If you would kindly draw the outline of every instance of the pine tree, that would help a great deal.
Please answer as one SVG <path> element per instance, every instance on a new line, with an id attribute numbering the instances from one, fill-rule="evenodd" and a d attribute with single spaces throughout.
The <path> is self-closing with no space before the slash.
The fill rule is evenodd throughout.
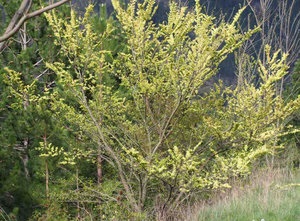
<path id="1" fill-rule="evenodd" d="M 55 124 L 51 119 L 47 99 L 43 99 L 55 84 L 54 83 L 55 75 L 47 69 L 44 62 L 46 60 L 54 61 L 57 51 L 53 44 L 53 39 L 50 34 L 45 18 L 40 17 L 28 23 L 24 23 L 17 36 L 9 40 L 5 49 L 0 55 L 0 101 L 0 127 L 1 131 L 0 135 L 1 145 L 1 165 L 0 194 L 1 195 L 0 204 L 5 212 L 8 214 L 12 213 L 18 220 L 27 220 L 33 211 L 36 205 L 41 204 L 44 196 L 42 188 L 44 182 L 40 180 L 41 176 L 41 172 L 40 166 L 41 162 L 38 158 L 38 154 L 35 149 L 39 143 L 43 138 L 45 131 L 51 132 L 56 130 L 56 135 L 51 138 L 61 144 L 59 128 L 55 128 Z M 12 16 L 21 1 L 10 1 L 8 5 L 7 2 L 1 2 L 5 9 L 4 13 L 7 19 Z M 67 13 L 66 8 L 60 13 Z M 6 23 L 1 23 L 5 27 Z"/>

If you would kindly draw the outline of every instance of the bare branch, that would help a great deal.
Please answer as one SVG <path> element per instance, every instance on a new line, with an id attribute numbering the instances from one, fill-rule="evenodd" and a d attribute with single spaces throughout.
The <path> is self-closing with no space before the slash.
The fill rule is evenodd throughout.
<path id="1" fill-rule="evenodd" d="M 11 37 L 19 30 L 26 20 L 38 16 L 43 13 L 53 9 L 60 6 L 71 0 L 62 0 L 30 13 L 28 13 L 32 5 L 32 1 L 30 0 L 23 0 L 19 8 L 13 17 L 5 32 L 1 37 L 0 35 L 0 51 L 2 51 L 4 47 L 5 41 L 9 39 Z"/>
<path id="2" fill-rule="evenodd" d="M 28 14 L 28 18 L 27 19 L 38 16 L 43 13 L 47 11 L 51 10 L 60 6 L 64 4 L 69 1 L 71 0 L 62 0 L 58 2 L 57 2 L 45 7 L 40 9 Z"/>

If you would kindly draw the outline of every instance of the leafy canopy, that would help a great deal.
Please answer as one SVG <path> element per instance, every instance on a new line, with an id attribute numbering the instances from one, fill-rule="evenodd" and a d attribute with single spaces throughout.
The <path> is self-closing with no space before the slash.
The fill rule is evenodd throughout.
<path id="1" fill-rule="evenodd" d="M 259 64 L 260 82 L 259 87 L 255 86 L 255 82 L 247 81 L 239 87 L 224 87 L 220 82 L 202 93 L 198 93 L 218 71 L 218 66 L 228 55 L 243 44 L 258 28 L 241 34 L 236 24 L 244 9 L 240 10 L 231 22 L 216 22 L 214 17 L 202 13 L 201 5 L 197 2 L 194 10 L 190 11 L 171 0 L 167 23 L 153 24 L 152 18 L 156 10 L 155 0 L 146 0 L 141 3 L 134 0 L 124 9 L 117 0 L 112 0 L 121 29 L 124 47 L 116 53 L 106 46 L 107 39 L 116 38 L 113 24 L 109 23 L 101 34 L 94 31 L 91 16 L 92 7 L 88 8 L 84 17 L 80 19 L 72 12 L 70 20 L 60 18 L 53 13 L 47 14 L 47 18 L 56 38 L 56 43 L 61 49 L 62 60 L 47 64 L 58 76 L 57 87 L 51 98 L 51 107 L 55 114 L 65 124 L 71 125 L 93 141 L 94 145 L 114 168 L 124 189 L 128 205 L 136 212 L 140 213 L 144 208 L 155 203 L 164 205 L 164 208 L 170 208 L 193 192 L 206 189 L 228 187 L 228 179 L 233 176 L 249 173 L 252 162 L 262 154 L 274 152 L 276 148 L 281 148 L 285 145 L 279 141 L 281 136 L 298 131 L 289 126 L 290 117 L 299 107 L 300 98 L 287 102 L 277 95 L 275 83 L 287 75 L 287 68 L 285 64 L 286 55 L 279 57 L 279 53 L 271 55 L 269 46 L 266 46 L 267 65 Z M 153 200 L 158 196 L 166 197 L 162 202 Z"/>

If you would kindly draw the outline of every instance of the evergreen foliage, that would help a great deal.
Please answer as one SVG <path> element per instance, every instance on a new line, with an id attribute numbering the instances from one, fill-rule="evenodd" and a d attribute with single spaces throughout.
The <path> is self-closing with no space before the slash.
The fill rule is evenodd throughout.
<path id="1" fill-rule="evenodd" d="M 12 220 L 28 220 L 34 210 L 37 206 L 42 204 L 45 197 L 45 193 L 43 171 L 40 167 L 42 162 L 39 158 L 36 149 L 37 145 L 42 141 L 44 136 L 51 136 L 50 141 L 54 142 L 57 146 L 65 142 L 61 140 L 61 129 L 56 127 L 48 107 L 48 102 L 46 98 L 49 91 L 54 85 L 54 74 L 45 67 L 44 60 L 51 61 L 55 59 L 57 51 L 53 44 L 53 40 L 45 18 L 41 17 L 33 20 L 29 23 L 25 23 L 19 31 L 18 35 L 8 41 L 6 49 L 0 53 L 0 132 L 1 177 L 0 180 L 0 208 L 5 211 Z M 0 4 L 6 9 L 3 12 L 7 22 L 13 16 L 21 1 L 1 1 Z M 34 0 L 33 8 L 38 7 L 40 2 Z M 66 8 L 58 14 L 67 14 Z M 6 23 L 2 21 L 1 26 L 6 27 Z"/>

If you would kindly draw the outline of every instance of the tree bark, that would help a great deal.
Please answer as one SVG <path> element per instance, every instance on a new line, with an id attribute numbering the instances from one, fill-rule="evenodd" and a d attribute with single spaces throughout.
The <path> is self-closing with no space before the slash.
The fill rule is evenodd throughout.
<path id="1" fill-rule="evenodd" d="M 49 175 L 48 162 L 49 161 L 45 160 L 45 187 L 46 197 L 48 200 L 49 196 Z"/>
<path id="2" fill-rule="evenodd" d="M 100 184 L 102 183 L 102 175 L 103 177 L 102 170 L 102 161 L 101 152 L 101 148 L 98 149 L 100 150 L 97 157 L 97 183 Z"/>

